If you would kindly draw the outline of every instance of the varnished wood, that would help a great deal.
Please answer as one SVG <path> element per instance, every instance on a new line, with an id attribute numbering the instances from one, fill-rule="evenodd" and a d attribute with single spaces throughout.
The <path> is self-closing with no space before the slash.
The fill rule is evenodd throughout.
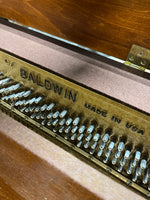
<path id="1" fill-rule="evenodd" d="M 149 34 L 150 30 L 150 0 L 135 0 L 131 1 L 117 0 L 113 1 L 109 0 L 102 1 L 98 0 L 83 0 L 79 1 L 71 0 L 44 0 L 46 1 L 38 0 L 0 0 L 0 16 L 9 19 L 13 20 L 24 25 L 32 27 L 68 40 L 90 48 L 125 60 L 127 57 L 130 47 L 134 43 L 147 48 L 150 48 L 150 38 Z"/>
<path id="2" fill-rule="evenodd" d="M 89 200 L 101 200 L 90 192 L 78 184 L 61 172 L 55 168 L 39 158 L 16 143 L 2 134 L 0 132 L 0 148 L 1 146 L 0 155 L 0 199 L 5 200 L 5 199 L 12 200 L 29 200 L 33 199 L 38 200 L 78 200 L 82 199 Z"/>

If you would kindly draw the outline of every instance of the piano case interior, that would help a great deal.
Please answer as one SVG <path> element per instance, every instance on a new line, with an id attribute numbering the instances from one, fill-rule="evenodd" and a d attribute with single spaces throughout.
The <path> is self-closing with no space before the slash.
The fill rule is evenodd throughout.
<path id="1" fill-rule="evenodd" d="M 149 140 L 150 122 L 149 118 L 150 108 L 149 104 L 150 94 L 150 90 L 149 73 L 127 66 L 122 58 L 116 58 L 54 36 L 46 34 L 37 30 L 18 25 L 6 20 L 1 19 L 0 30 L 0 45 L 1 49 L 0 54 L 0 78 L 1 110 L 6 113 L 1 112 L 0 123 L 0 131 L 7 136 L 60 171 L 91 192 L 101 199 L 121 199 L 122 195 L 126 199 L 142 199 L 150 197 L 149 168 Z M 22 196 L 23 192 L 15 186 L 15 190 Z M 10 114 L 14 119 L 7 116 L 5 113 Z M 6 179 L 5 173 L 0 178 Z M 25 195 L 25 199 L 31 198 Z M 13 96 L 15 95 L 25 95 L 23 96 Z M 10 184 L 14 183 L 10 180 Z"/>

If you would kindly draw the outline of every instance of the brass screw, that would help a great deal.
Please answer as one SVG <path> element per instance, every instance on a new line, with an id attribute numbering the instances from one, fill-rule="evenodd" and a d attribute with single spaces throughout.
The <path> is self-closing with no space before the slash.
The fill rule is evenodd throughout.
<path id="1" fill-rule="evenodd" d="M 144 54 L 143 50 L 141 53 L 140 51 L 138 55 L 140 56 L 143 56 L 143 52 Z"/>
<path id="2" fill-rule="evenodd" d="M 147 62 L 146 60 L 142 59 L 140 63 L 142 66 L 145 66 Z"/>
<path id="3" fill-rule="evenodd" d="M 129 61 L 133 62 L 135 58 L 133 57 L 135 56 L 131 56 L 130 58 L 129 56 Z"/>

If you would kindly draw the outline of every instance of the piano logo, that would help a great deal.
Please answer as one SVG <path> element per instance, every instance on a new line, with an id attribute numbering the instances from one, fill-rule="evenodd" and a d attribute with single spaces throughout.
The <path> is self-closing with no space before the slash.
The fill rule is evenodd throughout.
<path id="1" fill-rule="evenodd" d="M 29 81 L 30 81 L 38 86 L 43 87 L 47 90 L 52 91 L 57 95 L 62 96 L 67 99 L 73 101 L 71 102 L 76 102 L 77 100 L 77 92 L 74 91 L 70 89 L 66 88 L 58 83 L 55 82 L 55 81 L 48 79 L 44 79 L 40 74 L 36 74 L 33 72 L 29 72 L 26 70 L 22 68 L 20 68 L 20 74 L 21 78 L 25 79 Z"/>

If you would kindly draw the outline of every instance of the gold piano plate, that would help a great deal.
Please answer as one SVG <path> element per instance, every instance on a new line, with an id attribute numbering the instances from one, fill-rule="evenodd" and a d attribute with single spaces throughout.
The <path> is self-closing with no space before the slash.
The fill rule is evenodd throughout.
<path id="1" fill-rule="evenodd" d="M 98 92 L 86 87 L 44 68 L 18 58 L 3 51 L 0 51 L 0 96 L 1 94 L 0 106 L 1 110 L 7 113 L 11 116 L 40 134 L 58 144 L 80 158 L 82 158 L 95 167 L 114 177 L 147 197 L 150 197 L 150 162 L 149 158 L 150 152 L 150 118 L 149 114 L 145 113 L 106 96 Z"/>

